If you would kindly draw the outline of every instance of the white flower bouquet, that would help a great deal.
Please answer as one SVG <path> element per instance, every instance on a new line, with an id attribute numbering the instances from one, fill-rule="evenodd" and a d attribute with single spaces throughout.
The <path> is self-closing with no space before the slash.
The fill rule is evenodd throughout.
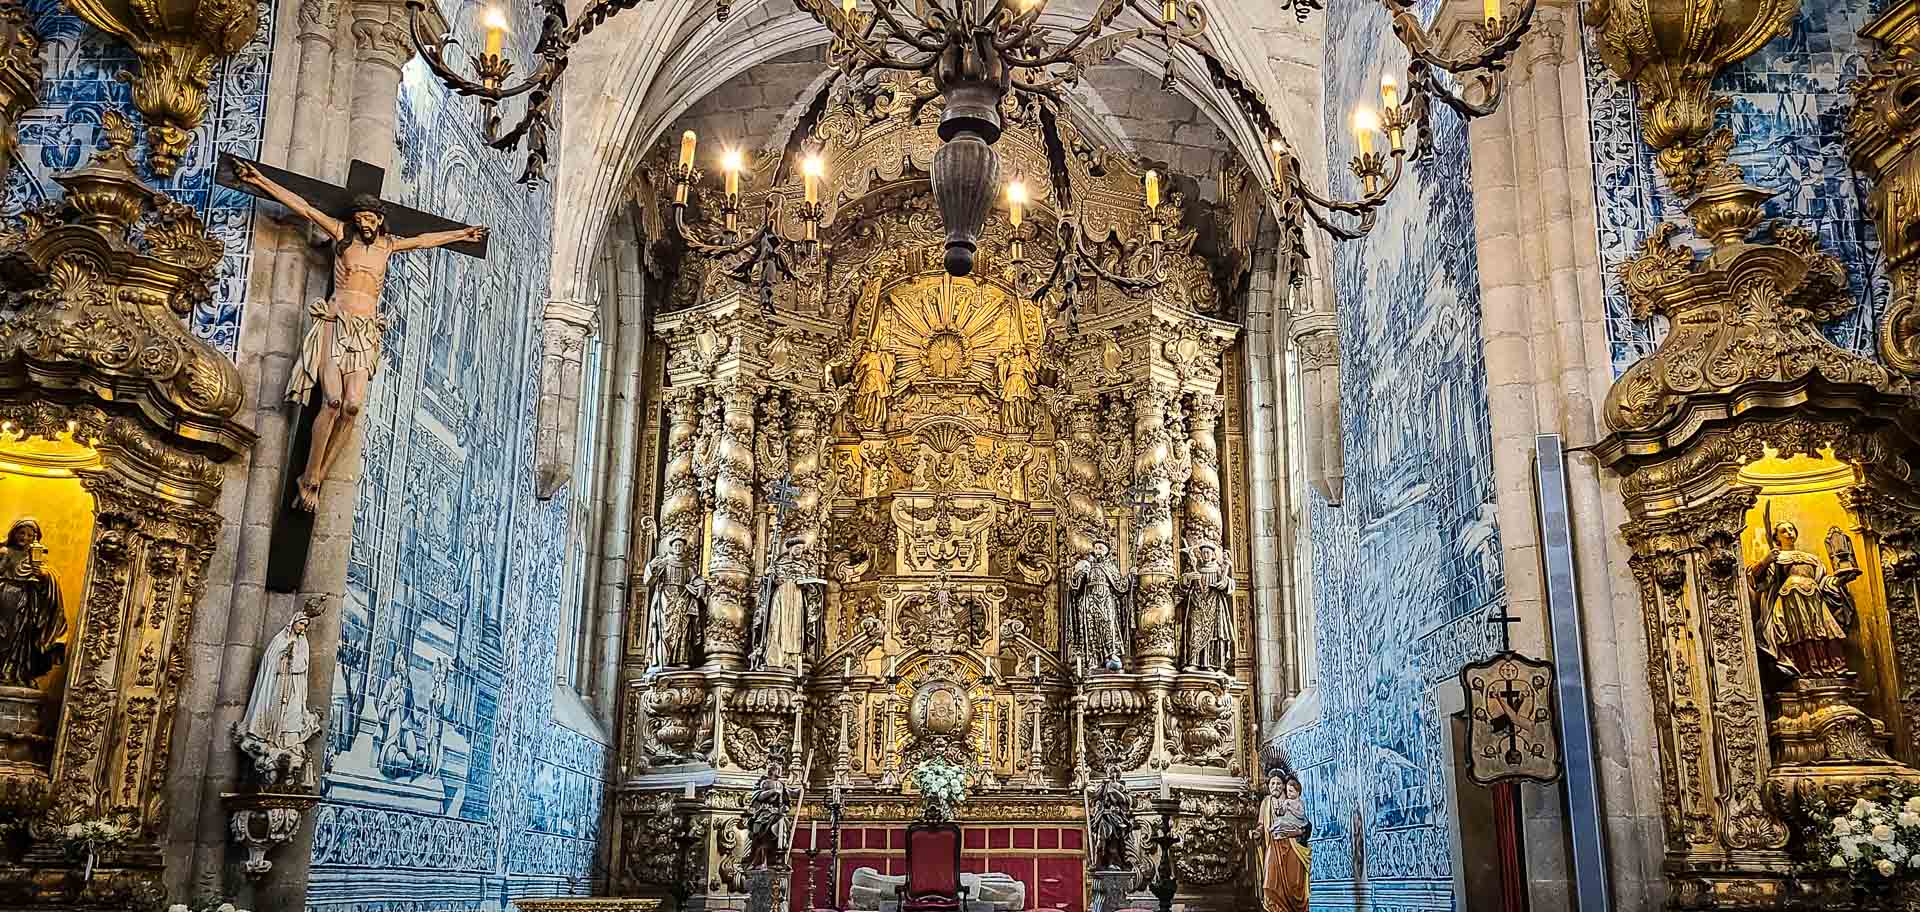
<path id="1" fill-rule="evenodd" d="M 166 912 L 247 912 L 247 910 L 237 908 L 234 903 L 216 898 L 204 898 L 191 906 L 184 903 L 175 903 L 167 907 Z"/>
<path id="2" fill-rule="evenodd" d="M 1848 812 L 1831 820 L 1824 833 L 1817 833 L 1812 847 L 1816 866 L 1823 864 L 1827 870 L 1847 872 L 1856 883 L 1884 885 L 1889 881 L 1920 876 L 1920 792 L 1890 794 L 1880 799 L 1859 798 Z"/>
<path id="3" fill-rule="evenodd" d="M 914 767 L 911 773 L 912 782 L 922 794 L 928 819 L 942 821 L 954 819 L 956 807 L 966 799 L 966 772 L 948 761 L 936 758 L 924 761 Z"/>
<path id="4" fill-rule="evenodd" d="M 130 843 L 136 834 L 134 829 L 103 819 L 93 819 L 71 823 L 58 830 L 58 838 L 70 858 L 84 863 L 83 880 L 89 880 L 98 856 L 110 850 Z"/>

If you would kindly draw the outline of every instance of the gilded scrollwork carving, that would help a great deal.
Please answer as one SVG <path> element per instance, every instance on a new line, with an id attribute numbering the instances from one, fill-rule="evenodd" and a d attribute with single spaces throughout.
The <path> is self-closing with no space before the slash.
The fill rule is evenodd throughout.
<path id="1" fill-rule="evenodd" d="M 31 16 L 22 0 L 10 0 L 0 4 L 0 161 L 11 163 L 18 159 L 18 120 L 23 113 L 34 105 L 41 75 L 41 39 L 33 25 Z"/>
<path id="2" fill-rule="evenodd" d="M 132 89 L 132 101 L 146 123 L 152 170 L 165 177 L 173 174 L 208 112 L 211 73 L 218 59 L 236 52 L 252 38 L 257 28 L 259 12 L 254 4 L 237 0 L 171 0 L 155 3 L 126 0 L 70 0 L 69 7 L 86 22 L 124 41 L 140 64 L 139 72 L 122 74 Z"/>
<path id="3" fill-rule="evenodd" d="M 1902 4 L 1892 4 L 1883 16 L 1861 31 L 1862 37 L 1877 45 L 1865 75 L 1848 86 L 1853 98 L 1845 132 L 1851 166 L 1869 180 L 1868 207 L 1875 220 L 1882 253 L 1892 278 L 1893 294 L 1877 328 L 1880 357 L 1892 369 L 1910 377 L 1920 377 L 1920 246 L 1914 230 L 1920 222 L 1920 140 L 1915 137 L 1920 124 L 1920 24 Z"/>

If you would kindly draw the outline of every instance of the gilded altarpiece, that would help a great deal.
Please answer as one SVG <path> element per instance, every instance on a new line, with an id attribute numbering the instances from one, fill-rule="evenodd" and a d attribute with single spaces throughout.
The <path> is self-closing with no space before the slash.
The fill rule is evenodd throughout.
<path id="1" fill-rule="evenodd" d="M 0 863 L 0 903 L 10 908 L 147 908 L 161 897 L 162 850 L 171 820 L 167 787 L 178 702 L 188 674 L 192 624 L 222 521 L 215 508 L 224 462 L 245 453 L 255 435 L 234 421 L 243 394 L 234 364 L 188 331 L 182 319 L 208 298 L 223 251 L 193 211 L 140 182 L 129 154 L 134 134 L 125 120 L 109 112 L 103 129 L 108 143 L 88 164 L 53 178 L 66 189 L 63 203 L 30 211 L 0 233 L 0 270 L 9 306 L 0 322 L 0 506 L 7 508 L 6 577 L 8 680 L 0 690 L 0 818 L 10 822 Z M 90 852 L 73 834 L 90 823 L 119 836 Z"/>
<path id="2" fill-rule="evenodd" d="M 1039 290 L 1056 260 L 1060 207 L 1043 176 L 1064 166 L 1091 249 L 1112 273 L 1140 272 L 1146 262 L 1142 169 L 1088 145 L 1065 119 L 1009 104 L 1000 150 L 1009 173 L 1026 174 L 1036 196 L 1018 230 L 1001 210 L 989 218 L 975 275 L 952 279 L 942 268 L 943 235 L 926 186 L 938 104 L 914 111 L 912 88 L 884 82 L 831 95 L 809 134 L 825 164 L 821 253 L 794 263 L 801 280 L 778 286 L 771 310 L 727 274 L 737 264 L 684 259 L 654 331 L 668 352 L 662 384 L 650 394 L 659 459 L 653 527 L 634 542 L 636 568 L 684 543 L 700 597 L 698 630 L 685 663 L 659 662 L 646 575 L 636 575 L 623 694 L 620 773 L 610 863 L 614 895 L 660 895 L 674 878 L 671 804 L 691 784 L 700 801 L 690 885 L 709 907 L 744 906 L 746 845 L 741 810 L 775 743 L 799 760 L 803 819 L 826 818 L 821 798 L 838 785 L 851 822 L 906 824 L 918 814 L 909 771 L 936 756 L 968 770 L 971 796 L 960 822 L 1083 827 L 1085 789 L 1114 757 L 1136 795 L 1145 837 L 1148 799 L 1165 784 L 1180 801 L 1182 901 L 1199 908 L 1228 908 L 1252 896 L 1233 882 L 1249 850 L 1255 729 L 1244 573 L 1231 601 L 1232 667 L 1199 670 L 1183 641 L 1183 576 L 1209 545 L 1233 568 L 1248 566 L 1245 502 L 1222 481 L 1244 477 L 1235 321 L 1210 262 L 1194 252 L 1195 229 L 1171 226 L 1162 283 L 1134 293 L 1085 272 L 1069 327 L 1059 289 Z M 1100 541 L 1136 586 L 1124 664 L 1112 671 L 1082 654 L 1067 577 Z M 758 649 L 760 619 L 779 577 L 813 579 L 802 663 L 780 667 Z M 791 159 L 768 155 L 744 178 L 746 219 L 791 208 L 801 195 Z"/>

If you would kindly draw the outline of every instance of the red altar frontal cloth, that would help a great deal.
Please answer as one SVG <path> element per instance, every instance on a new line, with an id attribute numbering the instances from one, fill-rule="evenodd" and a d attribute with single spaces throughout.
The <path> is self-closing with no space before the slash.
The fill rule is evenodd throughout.
<path id="1" fill-rule="evenodd" d="M 1058 912 L 1085 912 L 1085 837 L 1082 827 L 1050 825 L 962 825 L 961 869 L 963 873 L 1003 873 L 1025 884 L 1028 909 Z M 906 828 L 904 824 L 849 826 L 842 830 L 839 891 L 835 901 L 844 908 L 850 891 L 853 871 L 866 866 L 886 875 L 908 875 L 905 858 Z M 792 912 L 803 912 L 809 905 L 800 892 L 806 884 L 804 869 L 811 828 L 803 823 L 795 834 L 792 883 L 789 891 Z M 830 835 L 823 825 L 819 834 L 820 852 L 813 888 L 817 903 L 825 900 Z"/>

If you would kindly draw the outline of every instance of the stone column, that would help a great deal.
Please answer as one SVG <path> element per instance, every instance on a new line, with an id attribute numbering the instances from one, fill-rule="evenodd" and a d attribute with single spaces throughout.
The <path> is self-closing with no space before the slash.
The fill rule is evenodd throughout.
<path id="1" fill-rule="evenodd" d="M 1136 623 L 1135 648 L 1139 671 L 1173 670 L 1178 644 L 1174 602 L 1175 568 L 1171 490 L 1172 435 L 1167 426 L 1168 412 L 1178 397 L 1174 387 L 1148 381 L 1134 388 L 1134 411 L 1135 483 L 1147 486 L 1151 492 L 1145 503 L 1134 507 L 1134 569 L 1139 573 L 1139 588 L 1135 598 Z"/>
<path id="2" fill-rule="evenodd" d="M 747 645 L 750 602 L 748 584 L 752 571 L 754 548 L 755 460 L 754 447 L 755 407 L 761 391 L 758 384 L 737 375 L 719 384 L 723 407 L 715 457 L 709 570 L 710 593 L 705 631 L 708 661 L 729 668 L 743 667 Z"/>
<path id="3" fill-rule="evenodd" d="M 396 147 L 396 106 L 401 69 L 414 53 L 407 35 L 408 13 L 405 3 L 398 0 L 352 0 L 350 30 L 355 46 L 351 112 L 349 119 L 349 156 L 386 168 L 391 163 Z"/>
<path id="4" fill-rule="evenodd" d="M 1216 433 L 1218 419 L 1223 407 L 1222 397 L 1216 394 L 1198 393 L 1190 397 L 1188 412 L 1188 438 L 1191 474 L 1186 487 L 1185 508 L 1185 528 L 1187 537 L 1196 543 L 1211 542 L 1224 551 L 1222 536 L 1222 498 L 1219 449 Z"/>
<path id="5" fill-rule="evenodd" d="M 535 494 L 542 499 L 551 498 L 570 478 L 577 446 L 583 354 L 586 341 L 596 326 L 596 308 L 588 302 L 550 300 L 543 311 L 543 346 L 540 364 L 540 390 L 536 407 Z"/>
<path id="6" fill-rule="evenodd" d="M 1344 459 L 1340 391 L 1340 338 L 1336 314 L 1308 314 L 1295 324 L 1291 341 L 1296 353 L 1302 391 L 1304 435 L 1311 441 L 1306 450 L 1309 479 L 1321 495 L 1332 505 L 1339 506 L 1344 498 Z"/>

